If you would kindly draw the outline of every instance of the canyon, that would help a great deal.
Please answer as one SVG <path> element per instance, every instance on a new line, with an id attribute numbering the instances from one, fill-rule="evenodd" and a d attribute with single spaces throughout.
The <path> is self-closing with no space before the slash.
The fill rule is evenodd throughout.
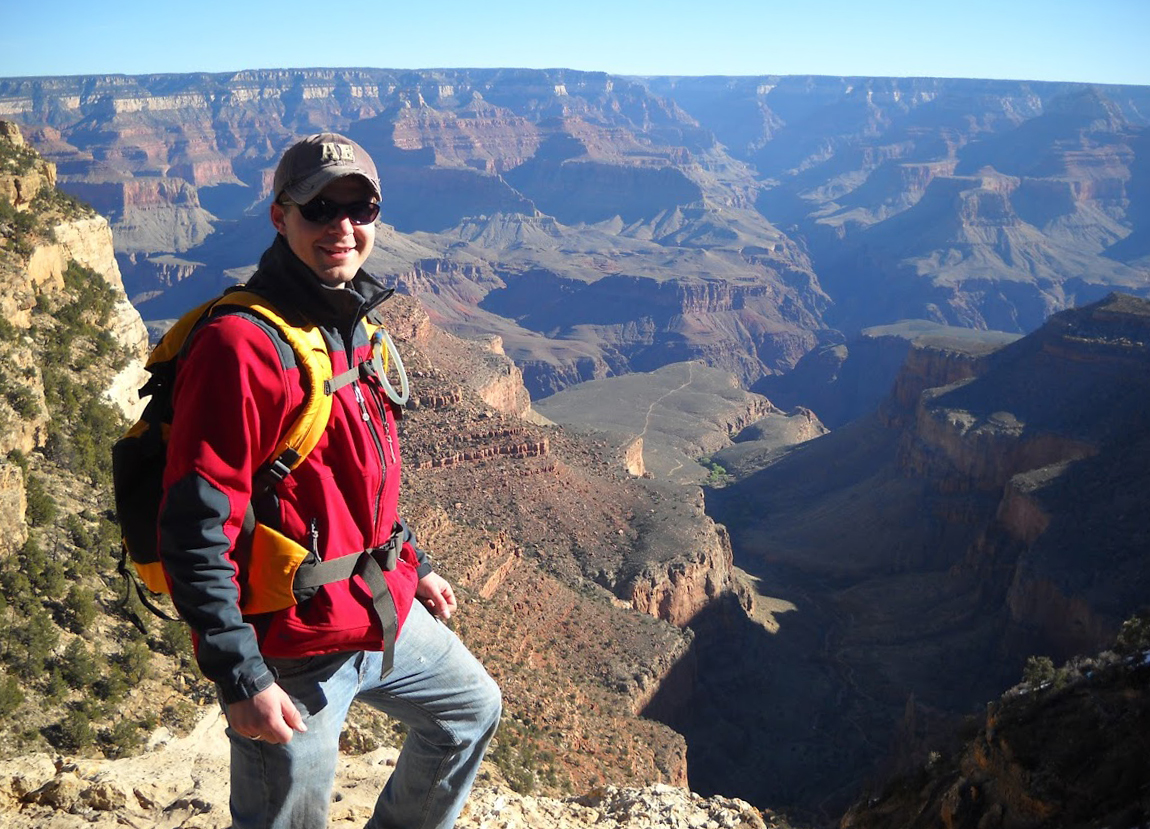
<path id="1" fill-rule="evenodd" d="M 378 160 L 387 191 L 371 269 L 400 289 L 386 311 L 417 390 L 403 424 L 411 519 L 469 603 L 459 631 L 496 671 L 509 701 L 507 743 L 553 756 L 537 777 L 575 786 L 660 780 L 828 824 L 887 772 L 917 768 L 966 716 L 1013 685 L 1031 653 L 1065 659 L 1105 647 L 1144 593 L 1144 407 L 1150 251 L 1146 244 L 1148 89 L 1002 81 L 848 78 L 623 78 L 563 70 L 286 70 L 223 75 L 0 79 L 0 109 L 52 163 L 59 185 L 108 215 L 122 284 L 153 334 L 191 303 L 246 277 L 269 238 L 265 213 L 272 164 L 295 135 L 331 127 L 354 137 Z M 19 506 L 19 487 L 0 496 Z"/>
<path id="2" fill-rule="evenodd" d="M 696 359 L 736 375 L 745 387 L 785 375 L 804 355 L 870 328 L 909 319 L 1022 334 L 1035 329 L 1053 312 L 1099 299 L 1114 289 L 1145 296 L 1150 284 L 1146 245 L 1148 88 L 1010 81 L 765 76 L 754 78 L 634 78 L 558 69 L 429 70 L 316 69 L 217 74 L 0 79 L 0 109 L 59 170 L 60 185 L 110 218 L 127 290 L 146 320 L 160 321 L 248 273 L 267 241 L 266 196 L 275 159 L 294 136 L 321 129 L 341 130 L 363 144 L 378 162 L 387 192 L 372 270 L 420 299 L 437 325 L 467 337 L 498 336 L 535 400 L 584 381 Z"/>
<path id="3" fill-rule="evenodd" d="M 780 617 L 777 633 L 764 634 L 733 611 L 714 608 L 694 625 L 702 697 L 728 701 L 722 706 L 700 706 L 673 723 L 692 745 L 715 746 L 724 731 L 737 727 L 772 736 L 769 747 L 748 748 L 730 762 L 712 750 L 688 761 L 698 776 L 691 785 L 703 792 L 722 789 L 751 801 L 793 804 L 825 819 L 842 808 L 881 767 L 911 769 L 959 723 L 1019 680 L 1028 657 L 1038 654 L 1062 662 L 1104 650 L 1115 640 L 1123 622 L 1140 608 L 1147 577 L 1143 540 L 1150 525 L 1145 505 L 1146 400 L 1150 399 L 1150 302 L 1117 293 L 1092 305 L 1055 314 L 1036 332 L 1010 342 L 949 336 L 949 329 L 914 333 L 890 393 L 876 410 L 814 440 L 796 446 L 765 468 L 708 493 L 708 513 L 728 528 L 738 563 L 795 610 Z M 750 682 L 760 690 L 751 701 L 734 693 L 735 682 Z M 749 667 L 740 673 L 728 668 L 738 653 Z"/>

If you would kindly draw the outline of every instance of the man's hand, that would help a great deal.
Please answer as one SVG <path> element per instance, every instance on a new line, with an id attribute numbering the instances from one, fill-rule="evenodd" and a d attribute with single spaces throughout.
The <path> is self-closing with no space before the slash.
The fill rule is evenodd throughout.
<path id="1" fill-rule="evenodd" d="M 291 740 L 294 731 L 303 732 L 307 730 L 302 717 L 289 696 L 278 684 L 274 684 L 249 699 L 227 705 L 227 716 L 231 728 L 242 736 L 271 743 L 286 744 Z"/>
<path id="2" fill-rule="evenodd" d="M 426 608 L 436 617 L 447 620 L 457 608 L 456 600 L 450 583 L 436 573 L 432 572 L 420 579 L 417 586 L 416 595 Z"/>

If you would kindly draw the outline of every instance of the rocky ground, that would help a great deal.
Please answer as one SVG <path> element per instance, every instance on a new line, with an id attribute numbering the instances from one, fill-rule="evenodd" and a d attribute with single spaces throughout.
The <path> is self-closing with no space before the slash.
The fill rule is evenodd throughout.
<path id="1" fill-rule="evenodd" d="M 133 758 L 116 761 L 38 755 L 0 762 L 0 824 L 11 829 L 120 829 L 225 829 L 230 823 L 227 805 L 227 744 L 223 718 L 209 706 L 190 735 L 176 739 L 162 729 L 154 735 L 150 750 Z M 739 829 L 759 829 L 786 825 L 741 801 L 718 797 L 705 799 L 686 790 L 662 784 L 640 788 L 603 787 L 565 799 L 519 795 L 502 783 L 495 768 L 486 766 L 457 826 L 461 829 L 576 829 L 580 827 Z M 358 756 L 343 755 L 332 799 L 331 826 L 362 826 L 395 761 L 396 749 L 388 747 Z"/>

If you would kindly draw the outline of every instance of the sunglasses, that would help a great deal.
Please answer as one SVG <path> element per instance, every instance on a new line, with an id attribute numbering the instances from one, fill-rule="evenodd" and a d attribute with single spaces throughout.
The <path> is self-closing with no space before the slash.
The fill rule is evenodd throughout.
<path id="1" fill-rule="evenodd" d="M 361 226 L 371 224 L 378 218 L 381 206 L 377 203 L 369 200 L 357 201 L 345 204 L 321 198 L 315 198 L 304 204 L 297 204 L 296 206 L 301 216 L 310 223 L 317 224 L 327 224 L 347 216 L 353 225 Z"/>

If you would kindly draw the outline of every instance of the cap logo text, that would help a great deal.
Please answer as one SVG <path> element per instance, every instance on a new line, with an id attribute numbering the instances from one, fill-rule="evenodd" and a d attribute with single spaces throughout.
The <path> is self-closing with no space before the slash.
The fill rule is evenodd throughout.
<path id="1" fill-rule="evenodd" d="M 321 160 L 323 163 L 334 162 L 346 162 L 355 163 L 355 153 L 353 147 L 345 144 L 327 143 L 321 143 Z"/>

